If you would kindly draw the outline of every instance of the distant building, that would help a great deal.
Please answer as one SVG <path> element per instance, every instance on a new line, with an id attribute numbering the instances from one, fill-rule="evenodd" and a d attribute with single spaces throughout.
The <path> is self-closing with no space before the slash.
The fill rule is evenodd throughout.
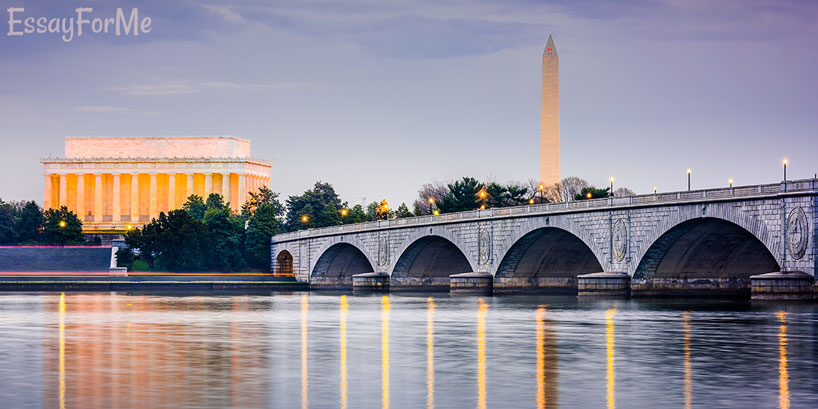
<path id="1" fill-rule="evenodd" d="M 542 58 L 542 89 L 541 112 L 541 135 L 540 158 L 540 183 L 549 186 L 561 181 L 560 154 L 560 123 L 559 100 L 559 58 L 552 37 L 549 36 Z"/>
<path id="2" fill-rule="evenodd" d="M 44 178 L 44 209 L 66 206 L 81 217 L 85 232 L 119 232 L 143 225 L 163 212 L 180 208 L 191 193 L 206 197 L 211 193 L 222 194 L 233 210 L 238 211 L 250 193 L 269 185 L 272 163 L 251 158 L 251 144 L 249 140 L 227 136 L 223 137 L 69 137 L 65 139 L 65 157 L 42 159 Z"/>

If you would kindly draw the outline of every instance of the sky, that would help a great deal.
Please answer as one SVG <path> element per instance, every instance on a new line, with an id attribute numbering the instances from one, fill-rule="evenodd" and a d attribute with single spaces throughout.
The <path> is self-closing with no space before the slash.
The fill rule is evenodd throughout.
<path id="1" fill-rule="evenodd" d="M 609 177 L 639 193 L 686 190 L 686 170 L 691 167 L 693 188 L 726 186 L 730 177 L 738 185 L 780 182 L 782 160 L 789 159 L 788 178 L 811 178 L 818 167 L 818 2 L 809 0 L 641 0 L 619 1 L 587 0 L 414 0 L 258 1 L 68 0 L 60 1 L 0 0 L 0 199 L 42 201 L 42 157 L 63 156 L 65 136 L 172 136 L 231 135 L 252 140 L 254 157 L 273 161 L 271 187 L 285 197 L 303 192 L 319 180 L 332 183 L 342 199 L 353 205 L 385 198 L 391 203 L 412 202 L 423 183 L 451 181 L 464 176 L 503 183 L 533 179 L 538 175 L 542 52 L 549 34 L 553 34 L 560 60 L 562 176 L 579 176 L 598 186 L 607 186 Z M 90 17 L 113 17 L 117 7 L 151 18 L 151 31 L 137 37 L 87 33 L 66 43 L 55 33 L 8 36 L 9 7 L 26 9 L 16 17 L 76 17 L 76 7 L 93 8 Z"/>

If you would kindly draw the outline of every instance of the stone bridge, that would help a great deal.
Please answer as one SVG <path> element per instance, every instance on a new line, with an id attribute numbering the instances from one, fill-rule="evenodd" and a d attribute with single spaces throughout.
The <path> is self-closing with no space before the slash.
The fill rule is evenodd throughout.
<path id="1" fill-rule="evenodd" d="M 717 292 L 750 294 L 750 275 L 782 271 L 802 271 L 815 278 L 818 228 L 818 181 L 810 179 L 774 184 L 679 192 L 500 208 L 312 229 L 277 235 L 272 238 L 271 253 L 275 274 L 294 274 L 297 279 L 310 282 L 312 287 L 352 288 L 352 275 L 375 272 L 387 274 L 391 290 L 409 289 L 428 290 L 449 289 L 450 275 L 475 272 L 491 278 L 495 292 L 528 291 L 577 291 L 578 276 L 593 273 L 626 273 L 631 280 L 631 291 L 644 294 Z"/>

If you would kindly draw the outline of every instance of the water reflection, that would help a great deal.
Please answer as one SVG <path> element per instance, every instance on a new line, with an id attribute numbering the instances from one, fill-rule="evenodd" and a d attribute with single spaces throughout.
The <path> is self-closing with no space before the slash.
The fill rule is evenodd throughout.
<path id="1" fill-rule="evenodd" d="M 58 358 L 59 364 L 59 406 L 61 409 L 65 408 L 66 377 L 65 358 L 65 317 L 66 311 L 65 294 L 61 293 L 59 301 L 59 354 Z"/>
<path id="2" fill-rule="evenodd" d="M 389 324 L 390 302 L 388 296 L 382 296 L 382 310 L 381 314 L 382 322 L 382 337 L 381 341 L 382 347 L 382 409 L 388 409 L 390 405 L 389 388 Z"/>
<path id="3" fill-rule="evenodd" d="M 777 313 L 777 317 L 780 324 L 778 336 L 779 346 L 779 407 L 782 409 L 789 409 L 790 402 L 789 379 L 787 357 L 787 311 L 781 311 Z"/>
<path id="4" fill-rule="evenodd" d="M 607 405 L 608 409 L 615 409 L 615 376 L 614 353 L 614 326 L 613 317 L 616 311 L 616 308 L 610 308 L 605 312 L 606 328 L 606 339 L 607 361 L 607 373 L 606 377 L 607 381 Z"/>
<path id="5" fill-rule="evenodd" d="M 434 362 L 434 321 L 435 303 L 433 297 L 428 297 L 427 302 L 427 335 L 426 339 L 427 343 L 427 409 L 434 409 L 434 385 L 435 381 Z"/>
<path id="6" fill-rule="evenodd" d="M 301 405 L 302 409 L 306 409 L 309 405 L 308 398 L 308 321 L 309 302 L 306 294 L 303 294 L 301 298 Z"/>
<path id="7" fill-rule="evenodd" d="M 690 336 L 689 313 L 685 311 L 682 316 L 684 337 L 684 403 L 686 409 L 690 409 L 692 402 L 692 381 L 690 355 Z"/>
<path id="8" fill-rule="evenodd" d="M 481 297 L 480 297 L 477 315 L 477 341 L 478 363 L 478 403 L 477 405 L 478 409 L 486 409 L 486 354 L 485 335 L 486 323 L 485 323 L 488 306 Z"/>
<path id="9" fill-rule="evenodd" d="M 551 297 L 500 297 L 478 301 L 476 297 L 438 298 L 392 295 L 387 298 L 349 295 L 199 296 L 176 297 L 147 295 L 59 294 L 0 295 L 0 386 L 0 407 L 107 408 L 345 407 L 350 408 L 397 407 L 452 409 L 465 407 L 522 408 L 590 408 L 697 407 L 709 404 L 727 408 L 818 408 L 818 357 L 817 304 L 796 305 L 781 313 L 767 306 L 699 304 L 648 300 L 618 302 L 617 310 Z M 696 355 L 696 385 L 692 385 L 692 355 Z M 683 348 L 669 348 L 682 334 Z M 694 386 L 697 405 L 691 405 Z M 492 334 L 486 331 L 491 318 Z"/>
<path id="10" fill-rule="evenodd" d="M 340 299 L 340 366 L 340 385 L 341 409 L 347 409 L 347 327 L 347 310 L 348 308 L 346 295 L 342 295 Z"/>

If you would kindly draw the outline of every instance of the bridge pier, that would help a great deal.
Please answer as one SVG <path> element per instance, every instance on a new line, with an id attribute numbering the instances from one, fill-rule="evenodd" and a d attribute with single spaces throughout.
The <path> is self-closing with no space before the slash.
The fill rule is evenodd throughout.
<path id="1" fill-rule="evenodd" d="M 783 272 L 774 272 L 758 275 L 751 276 L 751 299 L 756 300 L 812 300 L 815 296 L 815 280 L 812 275 L 799 271 L 785 271 Z"/>
<path id="2" fill-rule="evenodd" d="M 491 295 L 492 291 L 493 275 L 486 273 L 470 272 L 468 273 L 455 274 L 449 276 L 450 282 L 450 294 L 480 294 Z"/>
<path id="3" fill-rule="evenodd" d="M 353 291 L 360 292 L 388 292 L 390 288 L 390 276 L 385 273 L 380 273 L 373 272 L 367 273 L 353 275 Z"/>
<path id="4" fill-rule="evenodd" d="M 627 273 L 621 272 L 601 272 L 597 273 L 587 274 L 577 276 L 578 288 L 578 296 L 627 296 L 630 294 L 631 278 Z"/>

